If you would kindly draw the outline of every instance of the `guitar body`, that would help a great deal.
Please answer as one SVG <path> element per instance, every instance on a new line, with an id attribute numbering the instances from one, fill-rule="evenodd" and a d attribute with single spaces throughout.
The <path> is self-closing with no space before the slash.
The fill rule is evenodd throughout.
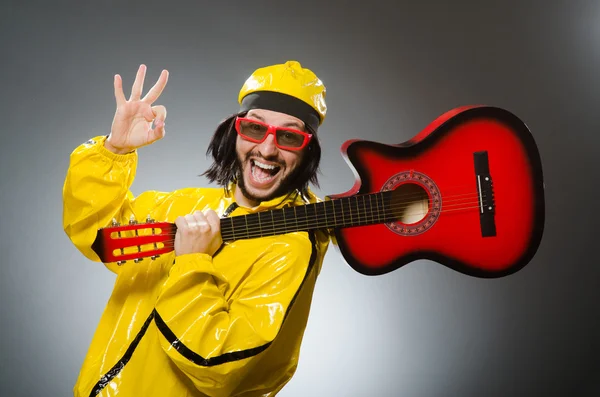
<path id="1" fill-rule="evenodd" d="M 544 222 L 544 186 L 541 162 L 537 147 L 527 126 L 510 112 L 499 108 L 483 106 L 468 106 L 449 111 L 441 116 L 411 140 L 395 145 L 359 140 L 347 141 L 342 148 L 342 154 L 354 172 L 356 181 L 352 189 L 343 194 L 328 196 L 328 200 L 386 191 L 394 191 L 392 207 L 398 216 L 398 221 L 360 226 L 334 228 L 334 241 L 347 263 L 358 272 L 367 275 L 382 275 L 416 260 L 429 259 L 465 274 L 478 277 L 499 277 L 513 273 L 527 264 L 536 252 L 542 237 Z"/>

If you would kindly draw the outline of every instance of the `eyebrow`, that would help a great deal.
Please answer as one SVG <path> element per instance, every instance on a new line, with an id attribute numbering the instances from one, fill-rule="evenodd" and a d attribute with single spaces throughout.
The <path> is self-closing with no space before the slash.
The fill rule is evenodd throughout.
<path id="1" fill-rule="evenodd" d="M 290 121 L 292 122 L 287 122 L 282 125 L 282 127 L 295 127 L 300 130 L 303 130 L 304 128 L 301 124 L 295 121 Z M 260 120 L 261 121 L 265 122 L 265 119 L 261 116 L 258 114 L 251 113 L 249 116 Z"/>

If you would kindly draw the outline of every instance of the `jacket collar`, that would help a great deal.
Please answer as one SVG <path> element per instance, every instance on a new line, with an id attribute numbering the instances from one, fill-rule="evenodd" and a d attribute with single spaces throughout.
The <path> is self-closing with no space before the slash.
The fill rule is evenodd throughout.
<path id="1" fill-rule="evenodd" d="M 297 189 L 284 195 L 265 201 L 260 202 L 256 207 L 250 208 L 241 205 L 239 206 L 251 212 L 256 212 L 271 209 L 276 209 L 291 206 L 306 204 L 310 202 L 315 202 L 314 195 L 309 191 L 311 197 L 305 199 L 303 196 Z M 225 196 L 235 202 L 235 191 L 237 188 L 237 184 L 231 181 L 227 186 L 225 190 Z"/>

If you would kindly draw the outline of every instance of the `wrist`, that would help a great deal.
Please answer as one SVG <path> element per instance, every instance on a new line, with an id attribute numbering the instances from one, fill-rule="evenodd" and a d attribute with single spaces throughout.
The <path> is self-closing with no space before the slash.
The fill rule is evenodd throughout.
<path id="1" fill-rule="evenodd" d="M 109 138 L 107 138 L 104 142 L 104 147 L 111 152 L 115 154 L 119 154 L 121 155 L 126 154 L 131 152 L 133 150 L 122 149 L 114 147 L 109 141 Z"/>

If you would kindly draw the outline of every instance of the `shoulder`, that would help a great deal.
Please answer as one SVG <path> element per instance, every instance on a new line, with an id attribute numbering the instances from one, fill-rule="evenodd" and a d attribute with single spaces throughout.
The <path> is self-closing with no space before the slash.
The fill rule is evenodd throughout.
<path id="1" fill-rule="evenodd" d="M 225 193 L 223 187 L 188 187 L 175 190 L 170 193 L 170 196 L 174 198 L 198 198 L 202 197 L 213 198 L 219 198 L 223 197 Z"/>
<path id="2" fill-rule="evenodd" d="M 159 219 L 173 219 L 182 214 L 186 214 L 196 210 L 205 210 L 209 208 L 217 208 L 225 196 L 224 188 L 187 187 L 171 191 L 145 191 L 135 198 L 135 206 L 139 208 L 153 208 L 154 210 L 152 215 Z"/>
<path id="3" fill-rule="evenodd" d="M 323 201 L 323 199 L 315 194 L 310 188 L 307 188 L 305 192 L 300 194 L 300 198 L 302 199 L 305 204 L 309 204 L 321 202 Z"/>
<path id="4" fill-rule="evenodd" d="M 204 198 L 222 198 L 225 194 L 223 188 L 195 187 L 187 187 L 174 190 L 169 192 L 167 191 L 146 191 L 139 196 L 148 195 L 156 197 L 158 199 L 165 200 L 192 199 L 196 200 Z"/>

